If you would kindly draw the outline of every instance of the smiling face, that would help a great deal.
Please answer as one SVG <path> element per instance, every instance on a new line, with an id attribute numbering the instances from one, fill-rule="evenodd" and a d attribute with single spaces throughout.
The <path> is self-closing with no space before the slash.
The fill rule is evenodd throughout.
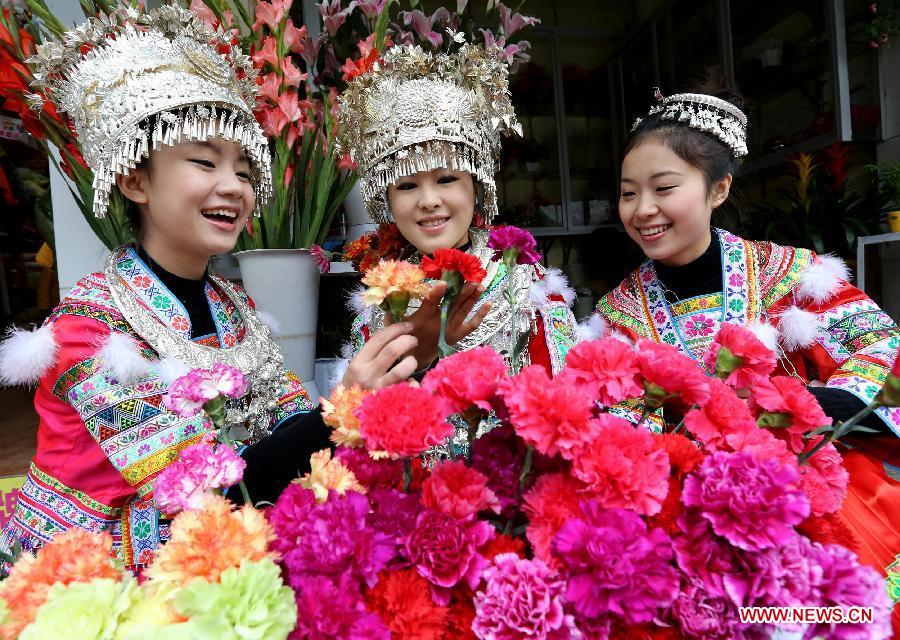
<path id="1" fill-rule="evenodd" d="M 732 177 L 728 175 L 713 185 L 709 185 L 703 171 L 689 164 L 667 146 L 651 138 L 629 150 L 622 164 L 619 210 L 621 219 L 627 233 L 641 248 L 648 258 L 674 267 L 687 264 L 701 256 L 711 242 L 710 221 L 713 209 L 727 199 Z"/>
<path id="2" fill-rule="evenodd" d="M 475 186 L 473 177 L 469 173 L 444 169 L 436 169 L 403 177 L 388 188 L 389 208 L 400 232 L 421 254 L 432 254 L 437 248 L 456 248 L 468 242 L 468 231 L 473 221 L 475 202 Z"/>
<path id="3" fill-rule="evenodd" d="M 129 176 L 118 176 L 117 183 L 125 196 L 138 204 L 141 212 L 141 242 L 147 252 L 165 268 L 183 277 L 201 277 L 209 257 L 231 250 L 255 205 L 255 195 L 250 177 L 250 164 L 240 144 L 211 137 L 205 142 L 182 142 L 172 146 L 163 146 L 151 153 L 150 162 L 131 172 Z"/>

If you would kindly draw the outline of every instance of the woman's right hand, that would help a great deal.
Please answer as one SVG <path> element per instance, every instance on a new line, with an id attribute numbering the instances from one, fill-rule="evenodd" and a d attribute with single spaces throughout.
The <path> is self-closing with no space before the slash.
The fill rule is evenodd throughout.
<path id="1" fill-rule="evenodd" d="M 376 389 L 408 379 L 417 369 L 417 362 L 412 353 L 418 345 L 418 339 L 412 333 L 414 326 L 409 322 L 401 322 L 386 327 L 373 335 L 349 363 L 341 382 L 346 387 L 356 384 L 366 389 Z"/>

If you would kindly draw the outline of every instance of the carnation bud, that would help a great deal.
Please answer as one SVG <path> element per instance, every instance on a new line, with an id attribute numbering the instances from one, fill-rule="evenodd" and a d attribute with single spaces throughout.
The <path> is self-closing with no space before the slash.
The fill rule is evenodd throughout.
<path id="1" fill-rule="evenodd" d="M 503 261 L 508 273 L 512 273 L 516 265 L 518 257 L 520 252 L 518 248 L 514 247 L 509 247 L 503 251 Z"/>
<path id="2" fill-rule="evenodd" d="M 204 410 L 215 425 L 219 425 L 223 424 L 226 416 L 225 397 L 220 395 L 208 401 L 203 406 Z"/>
<path id="3" fill-rule="evenodd" d="M 669 397 L 666 391 L 661 387 L 645 380 L 643 382 L 645 394 L 644 392 L 644 404 L 651 410 L 656 410 L 663 406 L 665 402 Z"/>
<path id="4" fill-rule="evenodd" d="M 444 270 L 442 273 L 441 279 L 447 283 L 447 287 L 444 298 L 452 300 L 460 293 L 464 282 L 462 274 L 460 272 L 453 270 Z"/>
<path id="5" fill-rule="evenodd" d="M 757 425 L 763 428 L 786 428 L 792 426 L 791 416 L 789 414 L 777 412 L 764 412 L 757 418 Z"/>
<path id="6" fill-rule="evenodd" d="M 715 369 L 715 373 L 716 377 L 722 380 L 727 379 L 729 375 L 743 365 L 743 358 L 734 354 L 731 350 L 724 346 L 720 346 L 717 355 Z"/>
<path id="7" fill-rule="evenodd" d="M 399 322 L 405 317 L 410 299 L 409 291 L 401 291 L 389 294 L 385 299 L 380 306 L 384 310 L 390 313 L 395 322 Z"/>

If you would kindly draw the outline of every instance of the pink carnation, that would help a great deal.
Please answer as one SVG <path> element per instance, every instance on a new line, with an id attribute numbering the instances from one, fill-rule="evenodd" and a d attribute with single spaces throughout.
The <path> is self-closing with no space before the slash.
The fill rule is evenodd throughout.
<path id="1" fill-rule="evenodd" d="M 203 498 L 215 489 L 230 487 L 241 480 L 247 463 L 229 447 L 221 444 L 214 447 L 206 442 L 188 446 L 180 453 L 178 461 L 171 464 L 160 473 L 154 482 L 154 498 L 159 509 L 168 515 L 174 515 L 185 509 L 198 509 L 202 506 Z"/>
<path id="2" fill-rule="evenodd" d="M 798 470 L 797 458 L 788 448 L 787 443 L 777 437 L 769 430 L 757 428 L 750 430 L 740 430 L 727 434 L 725 438 L 729 450 L 736 452 L 747 452 L 759 461 L 772 460 L 780 464 Z"/>
<path id="3" fill-rule="evenodd" d="M 666 451 L 657 447 L 654 436 L 646 430 L 634 428 L 631 423 L 608 414 L 601 414 L 591 443 L 579 450 L 573 461 L 572 474 L 585 484 L 585 490 L 604 507 L 632 509 L 643 515 L 653 515 L 659 512 L 668 491 L 668 481 L 670 468 Z"/>
<path id="4" fill-rule="evenodd" d="M 449 515 L 459 520 L 473 519 L 479 511 L 491 509 L 494 513 L 500 513 L 500 505 L 496 495 L 487 486 L 487 477 L 460 461 L 446 461 L 434 467 L 430 477 L 425 480 L 422 486 L 422 504 L 426 507 Z"/>
<path id="5" fill-rule="evenodd" d="M 733 390 L 718 380 L 713 379 L 709 380 L 710 396 L 707 402 L 700 407 L 691 410 L 685 416 L 685 425 L 688 431 L 711 451 L 732 449 L 728 437 L 741 433 L 754 432 L 759 430 L 751 413 L 745 402 L 737 397 Z"/>
<path id="6" fill-rule="evenodd" d="M 402 461 L 398 459 L 384 459 L 374 460 L 370 455 L 368 450 L 360 448 L 352 449 L 341 446 L 335 450 L 334 459 L 338 459 L 348 467 L 363 486 L 370 488 L 393 488 L 400 487 L 402 482 Z"/>
<path id="7" fill-rule="evenodd" d="M 442 513 L 427 509 L 418 516 L 415 527 L 409 535 L 405 544 L 406 557 L 416 566 L 418 573 L 432 584 L 435 603 L 444 606 L 450 603 L 450 589 L 463 581 L 472 589 L 476 588 L 488 563 L 478 550 L 489 541 L 494 533 L 492 527 L 484 521 L 462 522 Z"/>
<path id="8" fill-rule="evenodd" d="M 444 402 L 428 390 L 405 383 L 401 383 L 382 388 L 365 397 L 355 413 L 360 422 L 360 431 L 370 450 L 379 450 L 403 457 L 415 456 L 441 443 L 453 434 L 453 427 L 446 419 L 448 412 Z"/>
<path id="9" fill-rule="evenodd" d="M 581 383 L 588 385 L 602 404 L 608 406 L 616 404 L 628 398 L 639 397 L 642 392 L 638 377 L 639 370 L 637 358 L 637 354 L 631 346 L 615 338 L 602 339 L 583 342 L 575 346 L 566 356 L 566 368 L 563 373 Z"/>
<path id="10" fill-rule="evenodd" d="M 551 542 L 565 522 L 571 518 L 580 515 L 578 492 L 582 487 L 578 481 L 564 473 L 554 473 L 540 476 L 531 490 L 523 497 L 523 510 L 529 521 L 526 530 L 526 535 L 533 548 L 535 557 L 552 564 L 551 551 Z"/>
<path id="11" fill-rule="evenodd" d="M 476 439 L 472 446 L 472 466 L 488 478 L 488 487 L 498 498 L 502 513 L 507 514 L 515 504 L 519 479 L 526 450 L 524 443 L 513 431 L 509 425 L 503 425 Z M 534 478 L 534 474 L 529 474 L 529 481 Z"/>
<path id="12" fill-rule="evenodd" d="M 312 490 L 304 488 L 296 483 L 290 483 L 277 499 L 275 506 L 267 511 L 267 516 L 275 534 L 271 544 L 273 549 L 283 556 L 301 545 L 300 536 L 300 528 L 317 504 L 315 494 Z"/>
<path id="13" fill-rule="evenodd" d="M 196 415 L 210 398 L 203 397 L 197 393 L 202 377 L 200 370 L 194 370 L 178 378 L 170 385 L 166 394 L 163 399 L 164 406 L 170 411 L 182 417 L 188 418 Z"/>
<path id="14" fill-rule="evenodd" d="M 372 509 L 367 521 L 374 530 L 388 535 L 398 546 L 403 544 L 410 531 L 414 528 L 419 515 L 423 509 L 417 493 L 408 494 L 392 489 L 377 488 L 369 495 Z"/>
<path id="15" fill-rule="evenodd" d="M 323 576 L 300 577 L 296 582 L 297 625 L 293 632 L 288 636 L 288 640 L 390 640 L 391 634 L 378 615 L 368 612 L 359 590 L 359 584 L 348 574 L 342 574 L 337 581 Z"/>
<path id="16" fill-rule="evenodd" d="M 826 415 L 816 399 L 801 381 L 789 376 L 774 376 L 768 380 L 760 380 L 755 384 L 752 398 L 753 402 L 768 413 L 786 414 L 790 422 L 789 431 L 798 436 L 824 425 L 829 425 L 833 422 Z"/>
<path id="17" fill-rule="evenodd" d="M 524 229 L 513 226 L 499 226 L 492 230 L 489 237 L 487 246 L 495 251 L 491 259 L 495 261 L 504 259 L 505 255 L 515 254 L 517 264 L 534 264 L 540 260 L 540 255 L 536 250 L 536 241 L 533 235 Z"/>
<path id="18" fill-rule="evenodd" d="M 567 599 L 577 614 L 591 619 L 610 614 L 621 617 L 629 624 L 648 622 L 655 618 L 673 602 L 679 591 L 679 579 L 676 569 L 672 565 L 673 553 L 671 541 L 666 533 L 660 529 L 648 530 L 643 520 L 633 512 L 620 509 L 603 509 L 595 500 L 582 504 L 582 515 L 567 522 L 554 539 L 553 550 L 562 562 L 568 575 Z"/>
<path id="19" fill-rule="evenodd" d="M 709 379 L 694 360 L 680 353 L 676 348 L 669 345 L 642 339 L 638 345 L 638 359 L 641 377 L 645 391 L 645 401 L 647 405 L 655 408 L 670 400 L 687 405 L 702 405 L 709 398 Z"/>
<path id="20" fill-rule="evenodd" d="M 209 401 L 221 395 L 231 398 L 239 398 L 246 394 L 248 386 L 245 376 L 239 369 L 220 363 L 215 363 L 211 370 L 201 369 L 194 369 L 185 375 L 178 378 L 170 385 L 167 393 L 163 400 L 164 405 L 171 411 L 183 417 L 192 417 Z"/>
<path id="21" fill-rule="evenodd" d="M 713 640 L 731 640 L 742 636 L 738 631 L 740 623 L 737 607 L 727 598 L 719 594 L 706 592 L 700 584 L 688 580 L 685 587 L 672 605 L 671 611 L 682 633 L 690 638 Z"/>
<path id="22" fill-rule="evenodd" d="M 484 346 L 460 352 L 440 360 L 436 366 L 427 373 L 422 383 L 422 387 L 447 401 L 450 413 L 459 413 L 474 405 L 486 411 L 491 410 L 491 403 L 499 383 L 506 378 L 507 369 L 503 358 L 493 348 Z"/>
<path id="23" fill-rule="evenodd" d="M 528 444 L 532 445 L 538 452 L 551 456 L 560 453 L 571 455 L 573 451 L 593 440 L 596 427 L 593 417 L 595 402 L 592 396 L 563 378 L 551 379 L 541 365 L 533 365 L 524 369 L 520 374 L 501 383 L 499 390 L 516 433 Z"/>
<path id="24" fill-rule="evenodd" d="M 230 398 L 238 398 L 242 397 L 247 393 L 248 385 L 245 375 L 239 369 L 222 363 L 217 362 L 209 372 L 207 378 L 212 389 L 218 392 L 217 395 L 223 395 Z"/>
<path id="25" fill-rule="evenodd" d="M 706 367 L 733 388 L 740 389 L 751 387 L 758 377 L 767 378 L 776 367 L 776 355 L 758 339 L 754 333 L 745 327 L 730 323 L 723 323 L 708 351 L 704 361 Z"/>
<path id="26" fill-rule="evenodd" d="M 567 640 L 580 637 L 572 616 L 565 613 L 564 608 L 565 581 L 558 577 L 543 561 L 522 559 L 513 553 L 504 553 L 496 556 L 484 573 L 484 587 L 474 597 L 475 614 L 472 629 L 480 640 Z"/>
<path id="27" fill-rule="evenodd" d="M 841 506 L 846 495 L 849 479 L 849 475 L 842 463 L 842 457 L 834 445 L 829 443 L 808 459 L 808 463 L 799 467 L 801 474 L 800 486 L 810 499 L 811 511 L 813 515 L 818 516 L 836 512 Z"/>
<path id="28" fill-rule="evenodd" d="M 793 528 L 809 515 L 810 509 L 809 501 L 803 491 L 797 488 L 799 474 L 796 469 L 771 460 L 759 460 L 745 452 L 731 454 L 719 452 L 708 457 L 697 470 L 685 479 L 682 495 L 682 504 L 698 509 L 701 515 L 710 522 L 714 531 L 739 548 L 750 550 L 758 550 L 778 545 L 794 533 Z"/>

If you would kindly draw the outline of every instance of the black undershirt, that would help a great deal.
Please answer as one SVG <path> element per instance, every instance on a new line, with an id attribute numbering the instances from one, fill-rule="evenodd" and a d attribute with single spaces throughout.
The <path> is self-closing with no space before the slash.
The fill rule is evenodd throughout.
<path id="1" fill-rule="evenodd" d="M 722 268 L 720 242 L 717 232 L 711 231 L 711 243 L 704 253 L 693 261 L 683 266 L 669 266 L 654 261 L 654 266 L 659 280 L 662 285 L 669 303 L 702 295 L 706 295 L 722 291 Z M 845 421 L 865 407 L 865 403 L 854 395 L 842 389 L 819 387 L 808 387 L 809 391 L 814 395 L 825 413 L 835 421 Z M 860 423 L 866 426 L 883 432 L 887 425 L 877 416 L 872 414 Z"/>
<path id="2" fill-rule="evenodd" d="M 244 475 L 244 481 L 253 502 L 274 502 L 292 480 L 310 471 L 310 456 L 317 451 L 333 447 L 329 438 L 331 430 L 322 421 L 320 409 L 292 416 L 284 420 L 271 434 L 260 441 L 245 448 L 241 454 L 247 464 Z M 195 339 L 217 333 L 205 292 L 206 276 L 200 280 L 184 278 L 171 273 L 159 265 L 141 246 L 136 246 L 137 254 L 184 306 L 188 312 L 191 325 L 191 337 Z M 231 487 L 226 497 L 239 504 L 244 502 L 238 487 Z"/>

